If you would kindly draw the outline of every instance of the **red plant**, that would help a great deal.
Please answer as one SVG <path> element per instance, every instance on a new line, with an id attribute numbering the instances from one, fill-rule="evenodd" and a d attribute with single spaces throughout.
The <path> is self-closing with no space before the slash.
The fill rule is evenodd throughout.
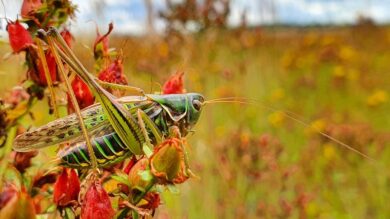
<path id="1" fill-rule="evenodd" d="M 109 65 L 109 66 L 99 73 L 98 78 L 103 81 L 111 83 L 127 85 L 128 83 L 126 77 L 123 72 L 123 64 L 121 59 L 119 58 L 117 59 Z"/>
<path id="2" fill-rule="evenodd" d="M 184 88 L 184 84 L 183 79 L 184 72 L 177 72 L 177 73 L 173 75 L 167 80 L 163 86 L 163 94 L 178 94 L 183 93 L 185 92 Z"/>
<path id="3" fill-rule="evenodd" d="M 94 43 L 93 47 L 94 55 L 95 59 L 99 59 L 105 57 L 107 57 L 109 52 L 109 40 L 108 35 L 112 32 L 113 28 L 113 23 L 110 23 L 109 25 L 109 29 L 106 34 L 102 35 L 101 36 L 98 30 L 97 31 L 97 37 Z"/>
<path id="4" fill-rule="evenodd" d="M 76 76 L 72 82 L 71 85 L 74 93 L 76 97 L 78 103 L 81 109 L 91 105 L 94 103 L 94 97 L 86 84 L 77 76 Z M 73 109 L 73 106 L 71 101 L 70 100 L 69 95 L 68 98 L 68 107 L 69 105 L 70 109 Z"/>
<path id="5" fill-rule="evenodd" d="M 113 208 L 112 207 L 110 199 L 107 193 L 101 185 L 100 183 L 96 182 L 94 182 L 88 189 L 85 195 L 83 203 L 81 209 L 81 218 L 86 219 L 108 219 L 113 217 L 114 213 L 115 213 Z"/>
<path id="6" fill-rule="evenodd" d="M 20 24 L 18 20 L 15 22 L 9 22 L 7 26 L 7 32 L 8 30 L 10 44 L 12 48 L 14 53 L 18 53 L 22 51 L 28 47 L 28 46 L 33 44 L 33 41 L 31 36 L 29 32 Z"/>
<path id="7" fill-rule="evenodd" d="M 29 17 L 31 13 L 32 12 L 40 8 L 42 4 L 42 1 L 40 0 L 24 0 L 22 4 L 21 11 L 21 16 L 24 18 Z"/>
<path id="8" fill-rule="evenodd" d="M 57 206 L 66 206 L 71 204 L 75 201 L 77 202 L 78 195 L 80 191 L 80 183 L 77 174 L 74 169 L 72 169 L 68 170 L 64 168 L 61 174 L 54 185 L 53 199 Z"/>
<path id="9" fill-rule="evenodd" d="M 47 61 L 48 68 L 52 82 L 56 81 L 57 79 L 57 65 L 55 61 L 53 54 L 49 51 L 45 53 L 46 63 Z M 37 59 L 37 64 L 39 75 L 39 83 L 44 86 L 47 86 L 47 81 L 44 69 L 43 64 L 41 60 Z"/>
<path id="10" fill-rule="evenodd" d="M 61 31 L 60 35 L 61 33 L 61 37 L 62 36 L 69 47 L 72 47 L 72 43 L 74 39 L 74 38 L 68 29 L 63 29 L 65 30 Z"/>

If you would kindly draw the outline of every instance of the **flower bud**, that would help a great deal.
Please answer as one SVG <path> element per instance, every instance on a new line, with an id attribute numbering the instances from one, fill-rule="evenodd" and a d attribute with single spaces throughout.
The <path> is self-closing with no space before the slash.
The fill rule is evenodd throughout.
<path id="1" fill-rule="evenodd" d="M 143 158 L 139 160 L 138 160 L 130 170 L 128 177 L 129 181 L 131 185 L 130 189 L 133 194 L 135 194 L 139 192 L 145 192 L 149 186 L 153 183 L 153 176 L 151 176 L 149 170 L 150 170 L 149 165 L 149 161 L 147 158 Z"/>
<path id="2" fill-rule="evenodd" d="M 9 36 L 9 41 L 11 46 L 13 50 L 13 52 L 18 53 L 27 48 L 28 46 L 33 44 L 33 41 L 31 36 L 29 32 L 20 24 L 18 20 L 16 22 L 12 22 L 8 23 L 7 28 L 7 29 Z"/>
<path id="3" fill-rule="evenodd" d="M 80 192 L 80 183 L 77 174 L 74 169 L 70 169 L 68 170 L 64 168 L 61 174 L 54 185 L 53 199 L 56 204 L 61 207 L 69 205 L 77 201 L 79 192 Z"/>
<path id="4" fill-rule="evenodd" d="M 184 154 L 182 148 L 180 139 L 175 138 L 171 138 L 166 140 L 160 145 L 156 147 L 154 153 L 150 159 L 150 166 L 152 174 L 159 179 L 159 182 L 163 184 L 170 183 L 181 183 L 185 181 L 189 177 L 185 175 L 186 167 L 184 159 Z"/>
<path id="5" fill-rule="evenodd" d="M 93 104 L 94 102 L 94 97 L 92 94 L 92 93 L 86 84 L 77 76 L 76 76 L 72 82 L 71 84 L 73 91 L 75 95 L 80 108 L 81 109 L 89 106 Z M 73 106 L 69 96 L 68 97 L 68 103 L 69 109 L 73 110 Z"/>
<path id="6" fill-rule="evenodd" d="M 185 92 L 183 83 L 184 85 L 183 78 L 184 72 L 177 72 L 177 73 L 173 75 L 168 79 L 163 86 L 163 94 L 180 94 Z"/>
<path id="7" fill-rule="evenodd" d="M 34 204 L 31 198 L 25 190 L 26 189 L 22 189 L 22 191 L 13 196 L 7 203 L 0 211 L 0 218 L 25 219 L 35 219 L 35 213 Z"/>
<path id="8" fill-rule="evenodd" d="M 109 219 L 113 217 L 115 212 L 114 211 L 112 207 L 110 199 L 107 193 L 101 185 L 100 183 L 96 182 L 94 182 L 88 189 L 85 195 L 81 209 L 81 218 L 84 219 Z"/>
<path id="9" fill-rule="evenodd" d="M 72 42 L 74 39 L 74 38 L 68 29 L 64 29 L 64 30 L 60 32 L 62 33 L 60 33 L 63 38 L 68 46 L 71 47 L 72 47 Z"/>
<path id="10" fill-rule="evenodd" d="M 53 82 L 57 80 L 57 65 L 55 59 L 55 58 L 51 52 L 49 51 L 45 53 L 45 56 L 48 67 L 49 72 L 51 79 L 52 83 Z M 42 61 L 39 59 L 37 59 L 37 65 L 39 76 L 39 84 L 45 86 L 47 86 L 48 85 Z"/>
<path id="11" fill-rule="evenodd" d="M 30 152 L 15 152 L 15 155 L 13 164 L 15 167 L 20 173 L 24 173 L 27 168 L 31 166 L 31 159 L 37 155 L 38 153 L 38 151 L 32 151 Z"/>
<path id="12" fill-rule="evenodd" d="M 21 16 L 24 18 L 28 18 L 31 14 L 31 13 L 40 8 L 42 4 L 41 0 L 24 0 L 22 4 L 21 11 Z"/>

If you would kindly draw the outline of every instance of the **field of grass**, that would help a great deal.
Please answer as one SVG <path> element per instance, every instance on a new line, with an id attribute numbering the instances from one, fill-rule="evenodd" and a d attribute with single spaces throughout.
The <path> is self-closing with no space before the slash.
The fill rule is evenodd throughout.
<path id="1" fill-rule="evenodd" d="M 163 204 L 157 211 L 156 218 L 390 218 L 387 202 L 390 198 L 390 172 L 386 167 L 390 162 L 390 107 L 389 103 L 390 81 L 390 27 L 358 26 L 349 28 L 273 29 L 259 29 L 248 31 L 210 31 L 194 36 L 159 38 L 130 38 L 118 36 L 111 38 L 111 47 L 123 48 L 125 68 L 129 83 L 150 92 L 159 91 L 160 85 L 175 71 L 185 71 L 185 85 L 187 92 L 200 92 L 208 99 L 237 96 L 256 99 L 258 104 L 215 103 L 206 106 L 193 134 L 188 135 L 189 148 L 192 170 L 199 178 L 195 178 L 178 187 L 179 193 L 164 192 L 162 200 Z M 13 56 L 0 64 L 1 84 L 0 90 L 5 97 L 6 91 L 24 76 L 23 57 Z M 88 69 L 93 69 L 92 51 L 84 45 L 91 46 L 93 41 L 86 38 L 76 44 L 75 50 Z M 370 156 L 376 161 L 365 158 L 318 134 L 318 130 L 323 131 Z M 48 104 L 44 103 L 36 105 L 34 121 L 24 121 L 37 125 L 43 124 L 54 118 L 39 113 Z M 295 112 L 298 119 L 309 123 L 309 128 L 285 116 L 284 111 Z M 2 45 L 1 55 L 9 52 L 8 45 Z M 39 163 L 43 154 L 32 161 Z"/>

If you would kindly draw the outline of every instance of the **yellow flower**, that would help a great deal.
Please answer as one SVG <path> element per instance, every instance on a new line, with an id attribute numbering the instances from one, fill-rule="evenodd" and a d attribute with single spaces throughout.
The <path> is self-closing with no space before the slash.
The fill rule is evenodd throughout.
<path id="1" fill-rule="evenodd" d="M 270 99 L 271 101 L 275 101 L 275 102 L 279 101 L 285 97 L 285 93 L 283 89 L 279 88 L 278 88 L 274 90 L 273 90 L 271 94 Z"/>
<path id="2" fill-rule="evenodd" d="M 387 102 L 388 100 L 388 95 L 386 91 L 382 90 L 375 90 L 367 99 L 367 105 L 371 107 L 374 107 Z"/>
<path id="3" fill-rule="evenodd" d="M 326 127 L 326 121 L 323 119 L 317 119 L 310 123 L 309 126 L 305 131 L 308 135 L 317 134 L 319 132 L 324 132 L 324 131 Z"/>
<path id="4" fill-rule="evenodd" d="M 333 144 L 327 143 L 329 144 L 325 144 L 323 148 L 323 154 L 324 158 L 328 161 L 333 160 L 336 156 L 336 151 Z"/>
<path id="5" fill-rule="evenodd" d="M 280 127 L 283 123 L 285 119 L 285 116 L 283 112 L 281 111 L 277 111 L 273 113 L 268 116 L 268 120 L 271 125 L 275 127 Z"/>

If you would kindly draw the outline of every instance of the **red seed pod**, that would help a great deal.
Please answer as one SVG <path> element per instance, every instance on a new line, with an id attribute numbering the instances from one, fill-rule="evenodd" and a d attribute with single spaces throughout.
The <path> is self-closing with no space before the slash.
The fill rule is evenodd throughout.
<path id="1" fill-rule="evenodd" d="M 7 26 L 7 32 L 8 30 L 10 44 L 13 50 L 13 52 L 18 53 L 23 50 L 27 48 L 28 46 L 33 44 L 33 41 L 31 36 L 29 32 L 20 24 L 18 20 L 15 22 L 9 22 Z"/>
<path id="2" fill-rule="evenodd" d="M 61 174 L 54 185 L 53 199 L 57 206 L 61 206 L 61 207 L 69 205 L 77 201 L 78 195 L 80 191 L 80 182 L 78 178 L 77 174 L 74 169 L 70 169 L 68 170 L 64 168 Z"/>
<path id="3" fill-rule="evenodd" d="M 82 109 L 91 105 L 94 103 L 94 97 L 86 84 L 77 76 L 76 76 L 72 82 L 71 84 L 73 91 L 75 95 L 80 108 Z M 68 108 L 72 110 L 73 110 L 73 106 L 69 96 L 68 97 Z"/>
<path id="4" fill-rule="evenodd" d="M 177 73 L 171 76 L 165 83 L 163 87 L 163 94 L 180 94 L 185 92 L 184 88 L 184 84 L 183 79 L 184 72 L 177 72 Z"/>
<path id="5" fill-rule="evenodd" d="M 128 84 L 127 81 L 126 77 L 123 72 L 123 64 L 121 59 L 119 58 L 117 59 L 109 65 L 109 66 L 99 73 L 98 78 L 103 81 L 111 83 L 127 85 Z"/>
<path id="6" fill-rule="evenodd" d="M 69 30 L 65 28 L 62 32 L 61 30 L 61 34 L 60 32 L 61 36 L 62 36 L 69 47 L 72 47 L 72 43 L 74 39 L 73 35 L 71 34 Z"/>
<path id="7" fill-rule="evenodd" d="M 42 4 L 42 1 L 40 0 L 24 0 L 22 4 L 21 11 L 21 16 L 24 18 L 28 18 L 31 14 L 34 11 L 40 8 Z"/>
<path id="8" fill-rule="evenodd" d="M 57 66 L 54 55 L 49 51 L 45 53 L 45 56 L 49 71 L 52 82 L 53 82 L 57 80 Z M 47 81 L 46 76 L 44 70 L 42 61 L 39 59 L 37 59 L 37 65 L 39 76 L 39 83 L 44 86 L 47 86 Z"/>
<path id="9" fill-rule="evenodd" d="M 86 219 L 109 219 L 113 217 L 115 213 L 113 208 L 112 207 L 110 199 L 107 193 L 101 185 L 100 183 L 96 182 L 94 182 L 88 189 L 85 195 L 81 209 L 81 218 Z"/>

